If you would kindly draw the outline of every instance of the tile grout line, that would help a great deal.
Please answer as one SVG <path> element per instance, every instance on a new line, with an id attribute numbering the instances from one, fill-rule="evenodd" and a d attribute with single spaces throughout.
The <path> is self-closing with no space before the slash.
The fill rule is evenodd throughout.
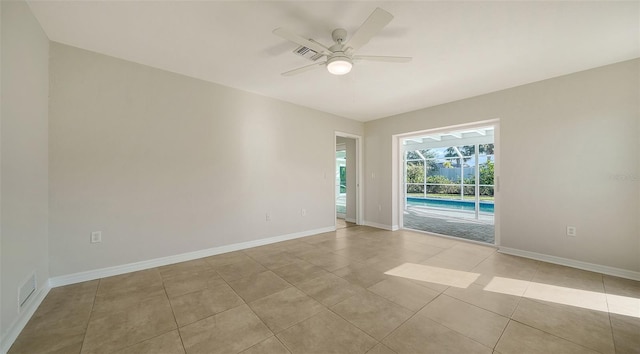
<path id="1" fill-rule="evenodd" d="M 166 297 L 171 309 L 175 324 L 176 324 L 176 330 L 180 339 L 182 347 L 186 354 L 186 348 L 184 344 L 184 339 L 183 341 L 181 330 L 180 332 L 180 327 L 177 322 L 177 320 L 171 299 L 169 297 L 164 283 L 164 279 L 161 274 L 160 274 L 163 284 L 163 289 Z"/>
<path id="2" fill-rule="evenodd" d="M 600 351 L 594 348 L 588 347 L 582 344 L 576 342 L 570 339 L 565 338 L 552 333 L 546 331 L 542 329 L 534 327 L 533 326 L 515 319 L 511 319 L 511 321 L 519 324 L 539 331 L 543 333 L 564 341 L 574 344 L 580 347 L 594 352 L 601 353 Z"/>
<path id="3" fill-rule="evenodd" d="M 538 328 L 513 318 L 523 299 L 525 299 L 524 295 L 530 286 L 528 284 L 527 287 L 521 296 L 516 307 L 513 312 L 511 316 L 510 321 L 512 321 L 528 327 L 542 332 L 546 334 L 554 337 L 560 339 L 587 349 L 592 351 L 599 352 L 598 350 L 586 346 L 576 342 L 571 339 L 565 338 L 549 332 L 540 328 Z M 530 284 L 533 280 L 537 275 L 540 268 L 542 262 L 538 261 L 534 275 L 529 282 Z"/>
<path id="4" fill-rule="evenodd" d="M 608 294 L 605 283 L 603 274 L 601 274 L 601 278 L 605 297 L 605 301 L 607 305 L 607 311 L 609 322 L 611 333 L 614 351 L 614 353 L 617 353 L 616 343 L 614 330 L 613 329 L 613 324 L 611 310 L 609 306 L 609 299 Z"/>
<path id="5" fill-rule="evenodd" d="M 86 338 L 91 320 L 93 316 L 93 311 L 95 306 L 98 290 L 99 292 L 100 285 L 102 282 L 102 278 L 98 279 L 98 285 L 96 286 L 96 290 L 94 295 L 91 309 L 85 330 L 80 351 L 80 353 L 82 353 L 85 345 Z"/>
<path id="6" fill-rule="evenodd" d="M 435 297 L 424 305 L 411 316 L 399 325 L 388 334 L 380 340 L 380 343 L 388 337 L 395 332 L 406 323 L 412 319 L 421 311 L 427 306 L 438 298 L 443 294 L 444 294 L 444 291 L 440 293 Z"/>

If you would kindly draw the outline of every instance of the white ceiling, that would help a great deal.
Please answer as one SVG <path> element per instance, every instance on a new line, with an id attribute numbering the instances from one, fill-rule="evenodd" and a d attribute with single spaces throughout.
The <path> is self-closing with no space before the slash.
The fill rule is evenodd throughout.
<path id="1" fill-rule="evenodd" d="M 634 58 L 640 57 L 640 2 L 542 2 L 462 2 L 278 1 L 274 2 L 234 1 L 28 1 L 36 17 L 51 40 L 293 103 L 361 121 L 371 120 Z M 406 64 L 363 62 L 356 63 L 351 73 L 341 77 L 332 75 L 322 68 L 292 77 L 283 77 L 279 73 L 312 63 L 291 53 L 297 46 L 272 34 L 273 28 L 284 27 L 325 44 L 331 44 L 331 30 L 342 26 L 352 34 L 376 7 L 381 7 L 396 16 L 391 23 L 357 53 L 363 55 L 413 56 L 413 62 Z"/>

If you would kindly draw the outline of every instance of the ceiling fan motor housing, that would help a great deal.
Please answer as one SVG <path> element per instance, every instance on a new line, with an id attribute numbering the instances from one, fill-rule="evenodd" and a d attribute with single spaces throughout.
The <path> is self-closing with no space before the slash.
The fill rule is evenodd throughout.
<path id="1" fill-rule="evenodd" d="M 332 36 L 333 41 L 340 44 L 345 42 L 347 34 L 347 32 L 345 29 L 341 28 L 338 28 L 334 30 L 333 29 Z"/>

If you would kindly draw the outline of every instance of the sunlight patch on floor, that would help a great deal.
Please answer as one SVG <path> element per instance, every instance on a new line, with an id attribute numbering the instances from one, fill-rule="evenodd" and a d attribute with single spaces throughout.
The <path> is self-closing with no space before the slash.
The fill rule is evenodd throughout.
<path id="1" fill-rule="evenodd" d="M 434 283 L 461 288 L 466 288 L 474 282 L 476 281 L 480 274 L 454 270 L 411 263 L 405 263 L 384 273 L 384 274 L 422 281 Z"/>
<path id="2" fill-rule="evenodd" d="M 640 299 L 631 297 L 603 293 L 553 285 L 503 277 L 494 277 L 482 290 L 522 297 L 576 307 L 640 318 Z M 466 288 L 477 280 L 481 274 L 411 263 L 405 263 L 384 273 L 388 275 L 460 288 Z"/>

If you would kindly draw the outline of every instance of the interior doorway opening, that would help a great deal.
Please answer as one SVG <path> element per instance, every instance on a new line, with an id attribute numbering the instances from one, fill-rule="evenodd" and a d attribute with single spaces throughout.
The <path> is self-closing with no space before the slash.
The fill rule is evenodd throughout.
<path id="1" fill-rule="evenodd" d="M 495 125 L 482 126 L 433 131 L 401 137 L 399 141 L 402 165 L 402 192 L 401 201 L 402 215 L 401 219 L 403 228 L 456 237 L 484 243 L 495 244 L 495 199 L 496 185 L 495 180 L 496 154 Z"/>
<path id="2" fill-rule="evenodd" d="M 361 185 L 361 146 L 362 142 L 360 136 L 344 133 L 335 132 L 335 166 L 334 189 L 334 202 L 336 221 L 336 228 L 342 228 L 361 224 L 362 217 L 360 185 Z"/>

